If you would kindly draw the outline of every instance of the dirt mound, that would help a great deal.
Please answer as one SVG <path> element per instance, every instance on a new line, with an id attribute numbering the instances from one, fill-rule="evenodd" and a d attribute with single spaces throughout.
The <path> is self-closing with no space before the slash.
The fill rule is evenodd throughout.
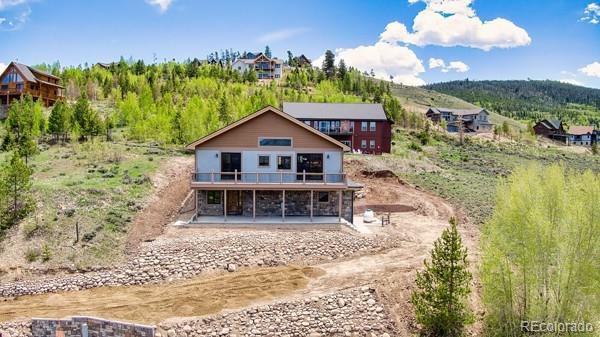
<path id="1" fill-rule="evenodd" d="M 398 178 L 396 174 L 389 170 L 378 170 L 374 171 L 368 170 L 361 170 L 360 173 L 361 173 L 363 177 L 370 178 Z"/>
<path id="2" fill-rule="evenodd" d="M 243 307 L 257 300 L 271 299 L 288 294 L 298 289 L 305 288 L 311 278 L 322 275 L 323 271 L 318 268 L 287 266 L 275 268 L 245 269 L 239 272 L 209 277 L 201 277 L 182 282 L 126 287 L 106 287 L 74 292 L 21 297 L 3 302 L 1 306 L 0 321 L 6 321 L 18 318 L 41 317 L 59 318 L 74 315 L 88 315 L 141 323 L 156 323 L 171 317 L 181 317 L 196 316 L 216 313 L 226 308 L 230 309 Z"/>
<path id="3" fill-rule="evenodd" d="M 376 212 L 388 212 L 399 213 L 416 211 L 418 209 L 410 205 L 396 204 L 373 204 L 371 205 L 367 204 L 365 205 L 359 205 L 354 208 L 356 212 L 362 213 L 366 211 L 366 209 L 370 209 Z"/>

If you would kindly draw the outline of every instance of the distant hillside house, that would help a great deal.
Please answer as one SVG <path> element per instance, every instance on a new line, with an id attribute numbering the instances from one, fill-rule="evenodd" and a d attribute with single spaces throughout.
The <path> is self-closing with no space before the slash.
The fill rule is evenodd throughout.
<path id="1" fill-rule="evenodd" d="M 50 106 L 63 97 L 63 91 L 64 87 L 60 85 L 60 78 L 51 74 L 17 62 L 11 62 L 0 76 L 0 103 L 3 107 L 9 105 L 12 100 L 18 99 L 25 94 L 30 94 L 36 100 L 41 100 L 44 106 Z"/>
<path id="2" fill-rule="evenodd" d="M 279 79 L 282 77 L 283 61 L 276 58 L 269 58 L 262 53 L 255 54 L 249 53 L 243 58 L 239 58 L 232 64 L 232 68 L 242 73 L 254 69 L 256 72 L 259 80 L 268 80 Z"/>
<path id="3" fill-rule="evenodd" d="M 431 107 L 427 110 L 426 115 L 429 119 L 436 123 L 440 123 L 443 119 L 447 124 L 447 132 L 458 132 L 459 130 L 460 122 L 462 122 L 464 132 L 471 132 L 482 133 L 491 132 L 493 128 L 493 124 L 489 122 L 489 113 L 484 109 L 460 109 L 438 108 Z"/>
<path id="4" fill-rule="evenodd" d="M 596 140 L 596 134 L 594 126 L 571 126 L 568 131 L 568 143 L 572 145 L 591 146 Z"/>
<path id="5" fill-rule="evenodd" d="M 298 57 L 294 57 L 294 61 L 296 66 L 299 67 L 311 67 L 312 65 L 312 64 L 311 60 L 307 58 L 304 54 L 303 54 Z"/>
<path id="6" fill-rule="evenodd" d="M 283 102 L 283 111 L 325 134 L 330 136 L 344 144 L 355 152 L 374 154 L 391 153 L 391 127 L 392 123 L 387 117 L 382 104 L 356 103 L 299 103 Z"/>
<path id="7" fill-rule="evenodd" d="M 548 138 L 557 140 L 565 142 L 567 141 L 567 134 L 565 131 L 563 124 L 560 120 L 556 119 L 545 119 L 536 123 L 533 127 L 534 132 L 536 135 L 540 135 Z"/>

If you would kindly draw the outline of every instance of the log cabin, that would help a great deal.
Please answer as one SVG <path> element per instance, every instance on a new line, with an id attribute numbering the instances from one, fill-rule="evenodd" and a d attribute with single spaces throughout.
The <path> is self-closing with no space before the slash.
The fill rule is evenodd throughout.
<path id="1" fill-rule="evenodd" d="M 41 100 L 44 106 L 48 107 L 52 105 L 58 100 L 63 98 L 63 93 L 64 87 L 60 85 L 60 78 L 51 74 L 23 64 L 15 62 L 11 62 L 0 76 L 0 104 L 4 107 L 8 106 L 12 100 L 19 99 L 22 95 L 29 94 L 36 100 Z"/>

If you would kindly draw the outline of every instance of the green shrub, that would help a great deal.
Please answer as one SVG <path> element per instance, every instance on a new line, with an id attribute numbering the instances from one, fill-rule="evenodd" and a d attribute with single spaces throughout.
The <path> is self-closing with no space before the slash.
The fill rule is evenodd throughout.
<path id="1" fill-rule="evenodd" d="M 25 259 L 29 262 L 35 262 L 38 258 L 40 255 L 40 253 L 38 249 L 34 248 L 28 248 L 25 252 Z"/>
<path id="2" fill-rule="evenodd" d="M 41 253 L 40 255 L 42 262 L 47 262 L 51 259 L 52 255 L 51 249 L 50 249 L 49 245 L 45 244 L 43 244 L 41 249 Z"/>
<path id="3" fill-rule="evenodd" d="M 422 152 L 423 149 L 422 148 L 419 144 L 416 143 L 411 141 L 408 145 L 408 149 L 419 152 Z"/>

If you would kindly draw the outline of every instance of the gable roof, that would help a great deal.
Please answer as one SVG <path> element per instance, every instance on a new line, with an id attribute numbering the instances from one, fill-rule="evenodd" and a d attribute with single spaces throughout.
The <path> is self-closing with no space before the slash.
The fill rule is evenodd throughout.
<path id="1" fill-rule="evenodd" d="M 283 109 L 284 112 L 298 119 L 354 119 L 377 120 L 388 120 L 382 105 L 377 103 L 307 103 L 283 102 Z"/>
<path id="2" fill-rule="evenodd" d="M 594 131 L 594 126 L 571 126 L 569 129 L 568 133 L 572 135 L 581 135 L 592 134 Z"/>
<path id="3" fill-rule="evenodd" d="M 35 83 L 40 82 L 46 84 L 57 86 L 61 86 L 60 85 L 42 80 L 37 77 L 36 74 L 41 75 L 60 80 L 61 78 L 48 73 L 26 65 L 13 61 L 7 66 L 5 70 L 0 76 L 3 76 L 6 71 L 13 65 L 26 81 Z"/>
<path id="4" fill-rule="evenodd" d="M 449 113 L 453 115 L 459 116 L 474 115 L 484 112 L 486 113 L 488 112 L 484 109 L 480 108 L 474 109 L 461 109 L 441 108 L 432 107 L 428 109 L 431 110 L 434 114 Z"/>
<path id="5" fill-rule="evenodd" d="M 545 122 L 555 129 L 560 129 L 562 122 L 560 120 L 556 119 L 546 119 L 542 122 Z"/>
<path id="6" fill-rule="evenodd" d="M 346 145 L 300 121 L 288 114 L 269 105 L 239 120 L 205 136 L 187 145 L 186 148 L 192 150 L 197 146 L 221 135 L 243 124 L 268 112 L 272 112 L 281 117 L 291 122 L 309 132 L 318 136 L 339 147 L 344 151 L 350 151 L 350 148 Z"/>

